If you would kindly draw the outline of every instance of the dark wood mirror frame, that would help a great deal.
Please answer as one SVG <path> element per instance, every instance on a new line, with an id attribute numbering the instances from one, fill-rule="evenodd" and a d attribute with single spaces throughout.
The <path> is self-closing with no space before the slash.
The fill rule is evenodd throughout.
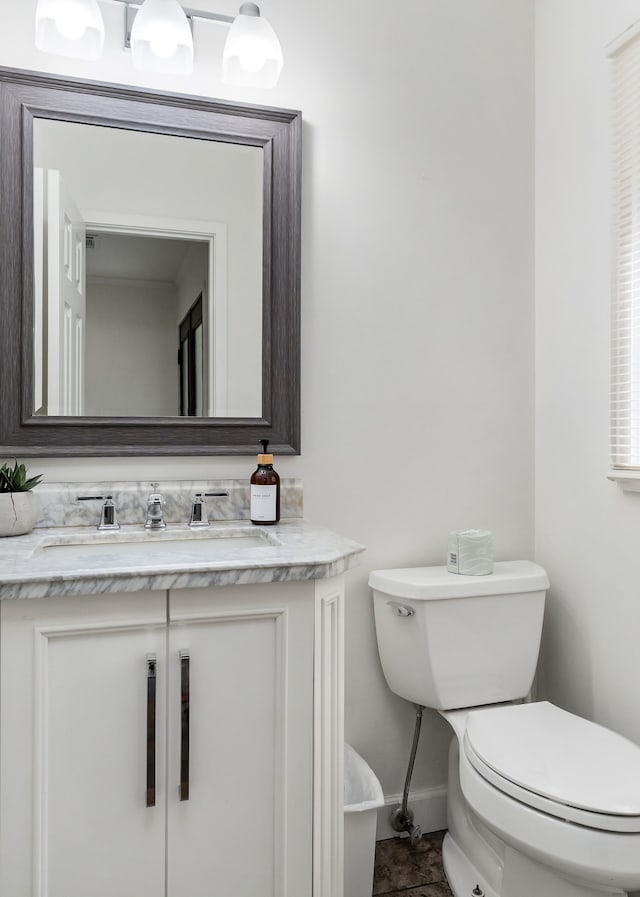
<path id="1" fill-rule="evenodd" d="M 0 68 L 0 454 L 27 456 L 71 456 L 230 455 L 254 453 L 259 439 L 267 438 L 277 454 L 299 454 L 300 417 L 300 239 L 301 115 L 298 111 L 209 100 L 200 98 Z M 46 417 L 33 415 L 33 329 L 34 289 L 33 266 L 33 119 L 37 117 L 258 146 L 263 149 L 264 165 L 262 418 L 166 418 Z"/>

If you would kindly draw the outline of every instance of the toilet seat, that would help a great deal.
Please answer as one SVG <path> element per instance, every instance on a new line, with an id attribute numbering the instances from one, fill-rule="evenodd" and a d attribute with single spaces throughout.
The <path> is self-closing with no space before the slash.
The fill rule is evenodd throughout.
<path id="1" fill-rule="evenodd" d="M 547 702 L 487 707 L 468 712 L 463 741 L 464 754 L 478 774 L 502 792 L 529 806 L 561 819 L 607 832 L 640 833 L 640 747 L 612 731 L 562 710 Z"/>

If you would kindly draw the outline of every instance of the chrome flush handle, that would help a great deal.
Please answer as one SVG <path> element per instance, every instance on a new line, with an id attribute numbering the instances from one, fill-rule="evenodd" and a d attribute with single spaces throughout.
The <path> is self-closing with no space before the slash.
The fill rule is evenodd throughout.
<path id="1" fill-rule="evenodd" d="M 395 612 L 397 616 L 402 617 L 410 617 L 415 615 L 415 609 L 412 607 L 401 603 L 396 601 L 390 600 L 392 601 L 387 601 L 387 605 L 392 608 Z"/>

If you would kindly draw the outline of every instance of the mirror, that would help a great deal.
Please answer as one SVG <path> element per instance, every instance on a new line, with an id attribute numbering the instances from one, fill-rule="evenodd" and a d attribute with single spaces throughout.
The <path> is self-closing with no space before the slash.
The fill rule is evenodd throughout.
<path id="1" fill-rule="evenodd" d="M 268 438 L 277 453 L 299 452 L 300 113 L 48 77 L 0 69 L 2 152 L 0 158 L 0 241 L 6 266 L 0 287 L 3 327 L 0 333 L 0 372 L 3 396 L 0 408 L 0 446 L 5 453 L 31 455 L 252 454 L 259 439 Z"/>
<path id="2" fill-rule="evenodd" d="M 260 417 L 262 405 L 262 229 L 263 153 L 262 148 L 42 119 L 34 119 L 34 189 L 35 269 L 43 272 L 35 282 L 34 335 L 34 413 L 50 415 L 161 417 L 191 414 L 209 417 Z M 183 318 L 200 297 L 202 350 L 198 369 L 190 372 L 202 388 L 198 404 L 180 402 L 180 388 L 188 362 L 194 361 L 179 333 Z"/>

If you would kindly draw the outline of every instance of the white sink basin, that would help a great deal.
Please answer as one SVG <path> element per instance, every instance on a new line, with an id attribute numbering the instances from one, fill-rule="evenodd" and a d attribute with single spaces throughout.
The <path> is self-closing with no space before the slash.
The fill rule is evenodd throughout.
<path id="1" fill-rule="evenodd" d="M 199 530 L 186 528 L 167 528 L 162 530 L 126 529 L 103 532 L 95 531 L 44 536 L 33 551 L 34 556 L 51 558 L 68 557 L 73 551 L 82 562 L 101 558 L 133 563 L 184 561 L 197 562 L 222 558 L 239 550 L 262 548 L 281 544 L 277 538 L 256 527 L 238 526 L 213 526 Z"/>

